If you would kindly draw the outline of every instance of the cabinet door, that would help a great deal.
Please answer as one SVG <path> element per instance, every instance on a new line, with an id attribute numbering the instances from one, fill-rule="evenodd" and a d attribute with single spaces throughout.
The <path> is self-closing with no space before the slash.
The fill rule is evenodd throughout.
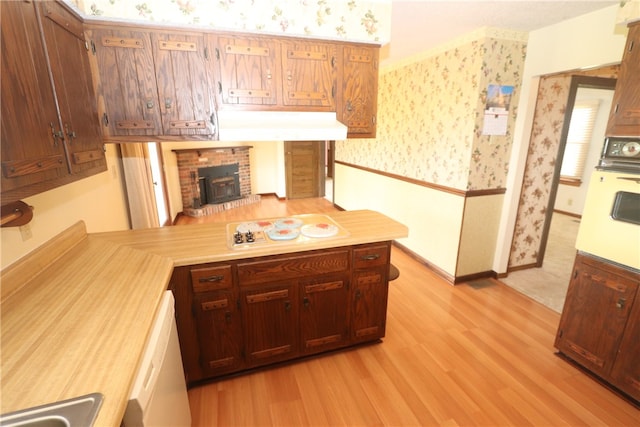
<path id="1" fill-rule="evenodd" d="M 217 91 L 220 103 L 226 105 L 261 106 L 277 105 L 280 74 L 278 47 L 276 43 L 266 38 L 229 36 L 225 37 L 219 36 L 215 44 L 216 51 L 218 87 Z"/>
<path id="2" fill-rule="evenodd" d="M 388 267 L 378 267 L 378 268 L 354 272 L 352 284 L 353 288 L 352 318 L 351 320 L 352 340 L 355 342 L 367 341 L 380 338 L 385 335 L 386 321 L 387 296 L 388 290 L 387 273 Z"/>
<path id="3" fill-rule="evenodd" d="M 212 135 L 212 140 L 215 133 L 214 124 L 214 107 L 208 72 L 209 64 L 208 52 L 204 34 L 192 34 L 160 32 L 152 34 L 153 53 L 163 130 L 163 135 Z"/>
<path id="4" fill-rule="evenodd" d="M 614 273 L 606 264 L 578 255 L 574 267 L 556 337 L 555 345 L 561 352 L 603 378 L 607 379 L 618 350 L 629 313 L 630 308 L 633 304 L 638 286 L 634 281 Z"/>
<path id="5" fill-rule="evenodd" d="M 267 285 L 241 291 L 241 308 L 243 315 L 244 340 L 246 352 L 246 361 L 249 366 L 257 366 L 292 358 L 298 353 L 297 336 L 298 305 L 295 284 L 280 284 L 278 285 Z"/>
<path id="6" fill-rule="evenodd" d="M 63 135 L 70 159 L 71 173 L 86 171 L 100 172 L 107 169 L 97 108 L 97 104 L 92 83 L 88 52 L 88 45 L 85 40 L 82 24 L 59 4 L 52 2 L 42 2 L 41 6 L 43 27 L 62 123 Z"/>
<path id="7" fill-rule="evenodd" d="M 343 50 L 343 73 L 341 93 L 340 99 L 341 103 L 338 107 L 338 119 L 348 127 L 348 136 L 374 138 L 376 133 L 378 62 L 379 49 L 370 47 L 345 46 Z"/>
<path id="8" fill-rule="evenodd" d="M 240 369 L 242 362 L 241 350 L 242 336 L 240 315 L 237 304 L 237 293 L 231 290 L 227 290 L 206 294 L 197 294 L 193 301 L 197 332 L 200 350 L 200 362 L 205 377 L 219 375 Z"/>
<path id="9" fill-rule="evenodd" d="M 612 376 L 614 384 L 640 402 L 640 301 L 636 294 L 636 300 L 630 310 L 629 316 L 619 349 L 612 371 Z"/>
<path id="10" fill-rule="evenodd" d="M 5 194 L 9 191 L 46 183 L 68 175 L 68 171 L 62 139 L 59 135 L 60 128 L 53 88 L 49 75 L 44 45 L 40 33 L 37 15 L 33 3 L 2 1 L 0 5 L 0 13 L 2 17 L 1 34 L 2 61 L 1 76 L 1 134 L 2 172 L 0 184 L 3 194 L 3 203 L 9 202 Z"/>
<path id="11" fill-rule="evenodd" d="M 346 345 L 349 339 L 348 329 L 349 309 L 349 287 L 348 276 L 342 275 L 302 281 L 300 287 L 302 305 L 300 309 L 301 344 L 303 353 L 313 353 L 337 348 Z"/>
<path id="12" fill-rule="evenodd" d="M 612 109 L 607 128 L 607 135 L 614 136 L 635 136 L 640 135 L 640 80 L 638 77 L 640 74 L 640 23 L 634 23 L 629 29 L 627 40 L 614 95 L 612 102 Z"/>
<path id="13" fill-rule="evenodd" d="M 296 41 L 296 42 L 282 42 L 283 80 L 283 105 L 288 106 L 323 107 L 322 110 L 335 111 L 336 69 L 338 59 L 336 45 L 323 43 Z"/>
<path id="14" fill-rule="evenodd" d="M 100 81 L 98 85 L 104 107 L 100 118 L 103 124 L 105 133 L 111 136 L 127 136 L 162 135 L 162 130 L 160 112 L 150 34 L 149 32 L 122 28 L 96 28 L 92 29 L 89 33 L 95 47 L 97 66 Z"/>

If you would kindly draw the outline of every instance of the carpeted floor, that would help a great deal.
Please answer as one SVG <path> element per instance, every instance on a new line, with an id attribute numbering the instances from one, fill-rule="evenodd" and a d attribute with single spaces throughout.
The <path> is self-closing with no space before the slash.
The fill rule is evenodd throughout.
<path id="1" fill-rule="evenodd" d="M 541 268 L 533 268 L 509 273 L 506 278 L 501 278 L 500 281 L 552 309 L 557 312 L 561 313 L 569 282 L 576 252 L 575 243 L 579 226 L 579 219 L 571 216 L 555 213 L 553 214 L 543 265 Z"/>

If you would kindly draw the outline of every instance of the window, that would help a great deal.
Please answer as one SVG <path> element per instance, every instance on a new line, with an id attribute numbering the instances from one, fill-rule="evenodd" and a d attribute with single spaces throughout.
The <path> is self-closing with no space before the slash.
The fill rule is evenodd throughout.
<path id="1" fill-rule="evenodd" d="M 560 174 L 562 180 L 571 182 L 572 181 L 579 184 L 583 174 L 591 140 L 595 119 L 598 111 L 600 100 L 584 100 L 582 101 L 576 101 L 572 112 L 569 130 Z"/>

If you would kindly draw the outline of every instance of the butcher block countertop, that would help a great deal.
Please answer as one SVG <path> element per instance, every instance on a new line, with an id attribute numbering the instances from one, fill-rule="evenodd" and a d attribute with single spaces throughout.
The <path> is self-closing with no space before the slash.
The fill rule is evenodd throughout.
<path id="1" fill-rule="evenodd" d="M 377 212 L 364 210 L 332 213 L 328 216 L 347 232 L 338 237 L 293 243 L 281 242 L 248 248 L 230 248 L 227 242 L 227 228 L 225 223 L 216 223 L 176 226 L 153 229 L 87 234 L 84 222 L 79 222 L 1 272 L 1 414 L 96 392 L 105 395 L 95 426 L 120 426 L 138 366 L 163 293 L 167 288 L 174 266 L 179 266 L 392 240 L 408 236 L 408 230 L 405 226 Z"/>

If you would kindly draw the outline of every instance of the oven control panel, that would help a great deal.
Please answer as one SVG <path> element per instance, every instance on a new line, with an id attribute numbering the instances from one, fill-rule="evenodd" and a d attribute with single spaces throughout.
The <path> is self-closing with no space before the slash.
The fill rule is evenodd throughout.
<path id="1" fill-rule="evenodd" d="M 640 138 L 631 138 L 607 137 L 605 141 L 598 168 L 603 170 L 640 171 Z"/>

